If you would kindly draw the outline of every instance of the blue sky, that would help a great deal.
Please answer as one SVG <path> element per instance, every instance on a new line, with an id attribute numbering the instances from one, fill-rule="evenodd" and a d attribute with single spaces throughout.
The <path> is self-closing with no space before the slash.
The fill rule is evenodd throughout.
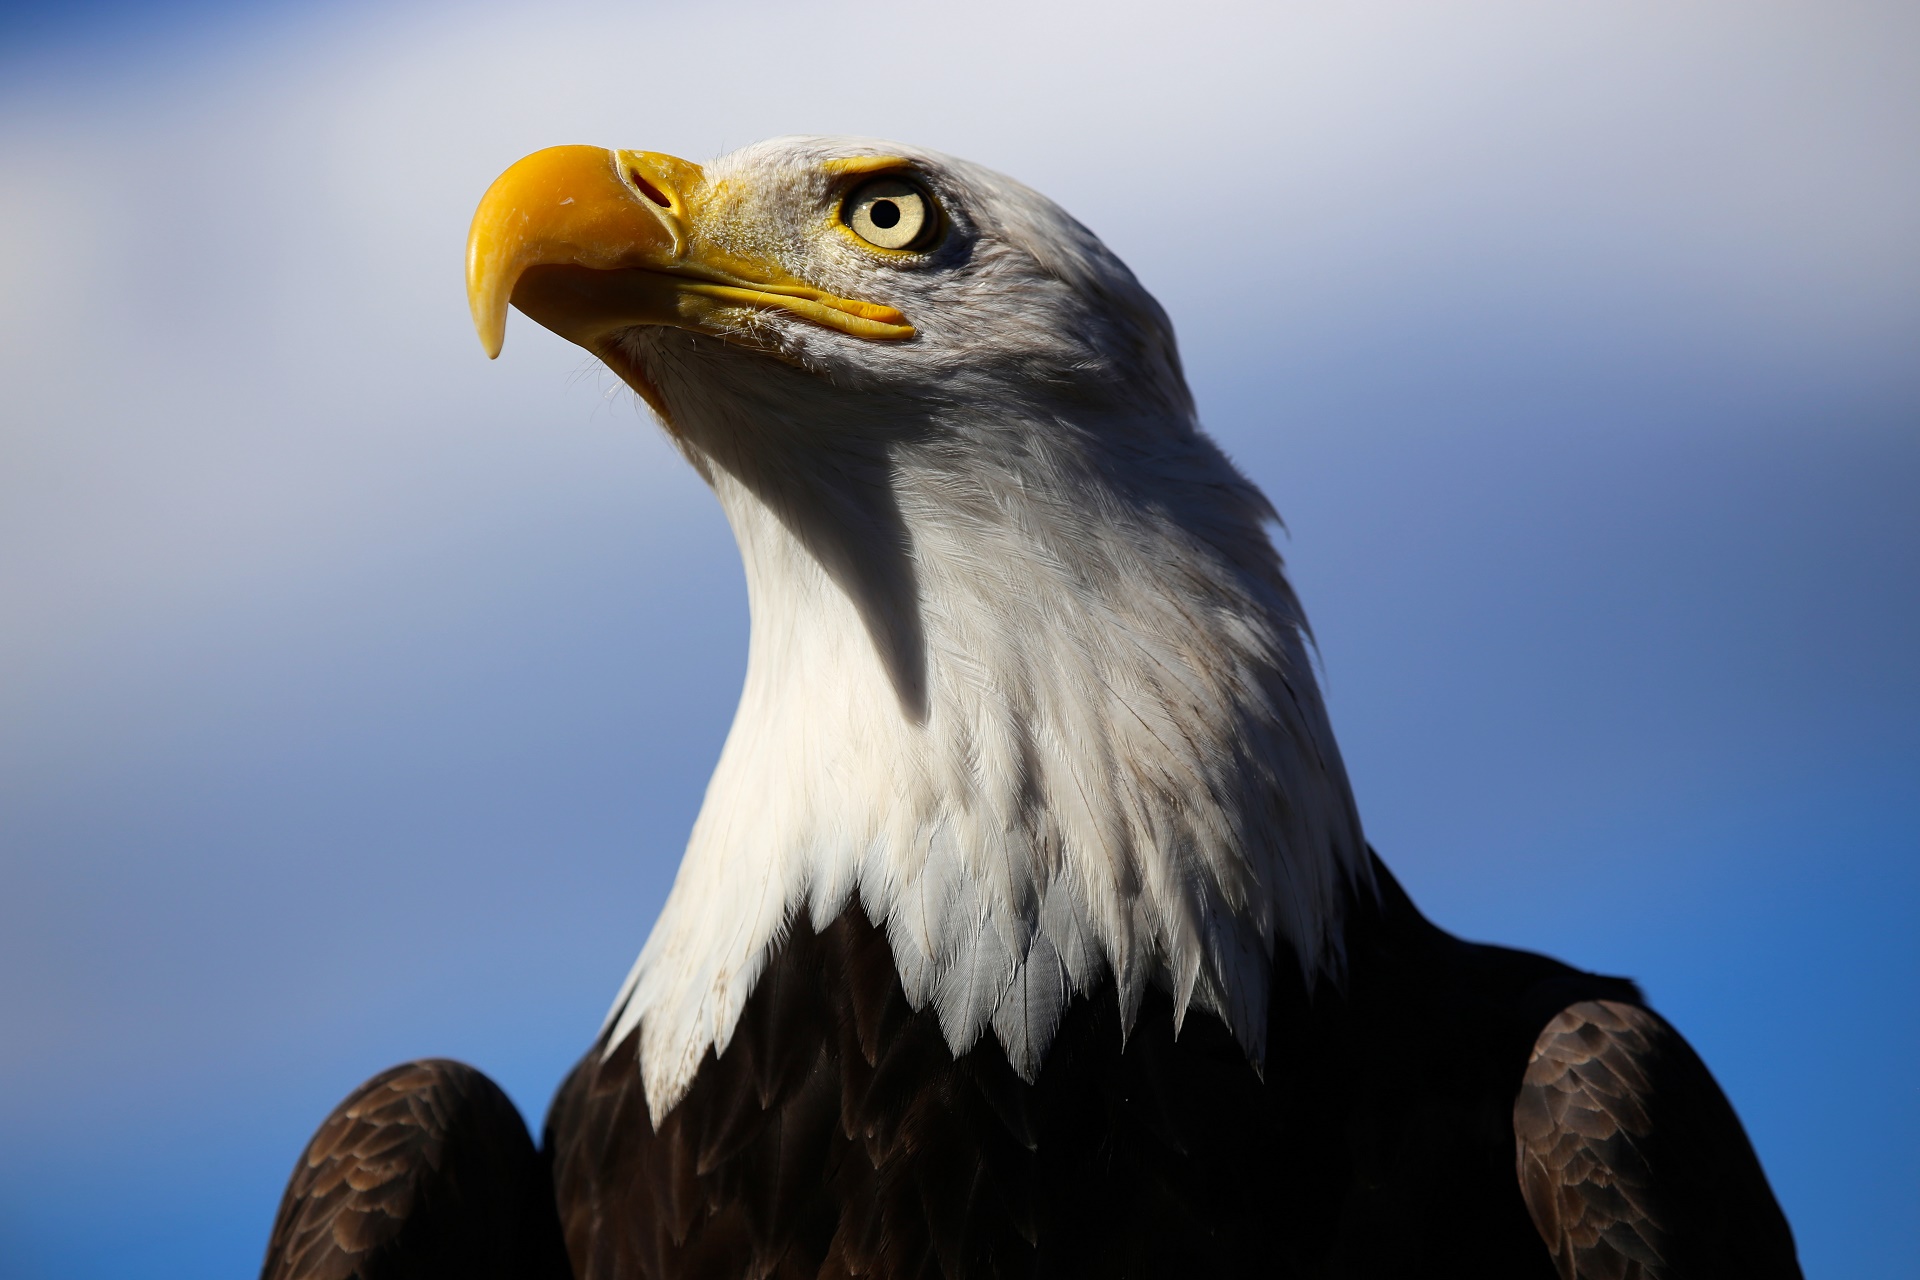
<path id="1" fill-rule="evenodd" d="M 570 347 L 516 319 L 495 365 L 472 338 L 459 278 L 466 219 L 493 174 L 534 147 L 573 140 L 707 155 L 777 132 L 856 132 L 907 139 L 980 159 L 1050 192 L 1109 240 L 1170 309 L 1207 422 L 1280 507 L 1369 834 L 1431 916 L 1455 931 L 1634 976 L 1701 1049 L 1742 1112 L 1817 1276 L 1909 1273 L 1920 1244 L 1920 1015 L 1920 672 L 1912 658 L 1920 584 L 1920 13 L 1899 5 L 1413 4 L 969 7 L 965 18 L 859 7 L 509 6 L 0 8 L 0 947 L 0 1274 L 19 1278 L 249 1274 L 290 1163 L 345 1089 L 394 1060 L 452 1053 L 496 1074 L 533 1118 L 589 1038 L 657 910 L 740 687 L 747 619 L 725 522 L 628 396 Z"/>

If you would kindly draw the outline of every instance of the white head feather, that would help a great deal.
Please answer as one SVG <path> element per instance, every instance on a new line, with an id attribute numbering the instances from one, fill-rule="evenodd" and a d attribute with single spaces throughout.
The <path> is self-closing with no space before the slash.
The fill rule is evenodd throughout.
<path id="1" fill-rule="evenodd" d="M 1363 838 L 1312 671 L 1303 618 L 1268 536 L 1273 511 L 1198 426 L 1166 315 L 1098 239 L 1040 194 L 978 166 L 914 149 L 851 139 L 792 138 L 750 146 L 705 167 L 717 221 L 702 230 L 840 295 L 895 304 L 919 330 L 909 343 L 868 342 L 777 311 L 741 311 L 739 343 L 668 328 L 634 328 L 620 344 L 657 390 L 678 444 L 719 495 L 745 560 L 753 630 L 741 704 L 667 903 L 609 1016 L 610 1046 L 638 1026 L 646 1093 L 656 1122 L 687 1090 L 707 1049 L 722 1053 L 766 959 L 802 911 L 820 928 L 856 901 L 888 935 L 909 1002 L 934 1009 L 956 1055 L 991 1028 L 1016 1070 L 1033 1079 L 1068 1000 L 1113 980 L 1129 1023 L 1149 982 L 1172 992 L 1176 1022 L 1194 1005 L 1225 1020 L 1255 1063 L 1264 1058 L 1269 977 L 1277 948 L 1289 950 L 1310 981 L 1339 973 L 1343 901 L 1369 879 Z M 946 214 L 950 231 L 927 259 L 865 253 L 821 215 L 837 196 L 822 161 L 860 155 L 906 156 Z"/>

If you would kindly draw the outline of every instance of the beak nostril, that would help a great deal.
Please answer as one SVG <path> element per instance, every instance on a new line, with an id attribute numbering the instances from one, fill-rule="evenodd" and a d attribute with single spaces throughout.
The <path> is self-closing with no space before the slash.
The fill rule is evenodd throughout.
<path id="1" fill-rule="evenodd" d="M 647 198 L 660 207 L 671 209 L 671 200 L 637 170 L 630 170 L 629 177 L 636 188 Z"/>

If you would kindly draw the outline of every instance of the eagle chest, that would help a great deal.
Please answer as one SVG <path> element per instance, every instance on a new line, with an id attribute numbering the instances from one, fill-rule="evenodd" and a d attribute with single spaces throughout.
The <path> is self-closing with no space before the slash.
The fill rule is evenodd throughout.
<path id="1" fill-rule="evenodd" d="M 1504 1064 L 1513 1081 L 1503 1097 L 1483 1084 L 1492 1059 L 1458 1046 L 1484 1040 L 1477 1025 L 1447 1025 L 1443 1004 L 1429 1024 L 1365 1033 L 1347 1002 L 1309 999 L 1297 981 L 1275 995 L 1275 1049 L 1263 1079 L 1222 1023 L 1191 1013 L 1176 1039 L 1168 997 L 1153 991 L 1124 1039 L 1112 989 L 1070 1007 L 1037 1082 L 1022 1083 L 990 1037 L 955 1059 L 930 1012 L 913 1012 L 902 993 L 885 937 L 854 907 L 817 935 L 802 924 L 771 962 L 724 1053 L 708 1056 L 691 1090 L 653 1127 L 639 1082 L 634 1037 L 585 1058 L 558 1095 L 546 1132 L 569 1249 L 582 1280 L 653 1276 L 1384 1275 L 1451 1255 L 1477 1259 L 1482 1275 L 1552 1275 L 1512 1178 L 1511 1096 L 1525 1058 Z"/>

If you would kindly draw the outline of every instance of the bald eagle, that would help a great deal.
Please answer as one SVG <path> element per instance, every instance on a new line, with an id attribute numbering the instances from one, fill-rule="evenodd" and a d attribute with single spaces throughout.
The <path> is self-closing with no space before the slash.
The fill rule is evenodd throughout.
<path id="1" fill-rule="evenodd" d="M 1738 1119 L 1699 1058 L 1628 981 L 1453 937 L 1426 921 L 1366 842 L 1311 666 L 1306 622 L 1269 537 L 1275 513 L 1199 426 L 1166 314 L 1096 237 L 1044 197 L 987 169 L 925 150 L 844 138 L 784 138 L 698 165 L 658 153 L 557 146 L 515 163 L 483 197 L 468 242 L 469 300 L 488 355 L 500 352 L 509 304 L 595 355 L 643 398 L 725 509 L 745 563 L 753 630 L 741 703 L 669 896 L 593 1045 L 557 1093 L 537 1150 L 510 1101 L 478 1071 L 449 1061 L 409 1062 L 362 1085 L 327 1119 L 297 1164 L 269 1243 L 265 1277 L 816 1277 L 1187 1276 L 1770 1277 L 1799 1275 L 1791 1235 Z"/>

